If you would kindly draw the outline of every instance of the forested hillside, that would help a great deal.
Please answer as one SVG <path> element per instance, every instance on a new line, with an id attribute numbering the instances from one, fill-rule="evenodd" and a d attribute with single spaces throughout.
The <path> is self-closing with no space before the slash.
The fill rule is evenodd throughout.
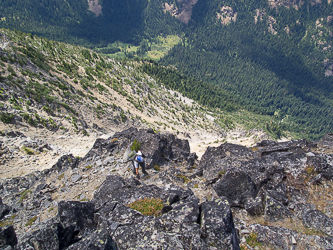
<path id="1" fill-rule="evenodd" d="M 311 4 L 309 0 L 298 8 L 281 6 L 274 8 L 265 1 L 245 1 L 241 3 L 232 1 L 211 1 L 199 1 L 194 8 L 191 22 L 186 32 L 186 40 L 174 48 L 163 60 L 164 65 L 174 65 L 181 71 L 198 79 L 216 84 L 236 98 L 240 105 L 258 113 L 278 116 L 281 120 L 287 118 L 303 126 L 295 130 L 304 129 L 309 136 L 317 139 L 332 128 L 332 70 L 331 66 L 333 57 L 332 47 L 332 5 L 324 1 L 320 4 Z M 228 24 L 222 23 L 228 15 L 232 17 L 238 16 L 236 21 L 231 20 Z M 221 9 L 221 23 L 215 14 Z M 228 7 L 228 11 L 223 11 Z"/>
<path id="2" fill-rule="evenodd" d="M 133 0 L 92 1 L 82 0 L 75 1 L 71 0 L 64 1 L 60 0 L 51 1 L 47 0 L 40 1 L 34 0 L 29 1 L 25 0 L 18 0 L 8 1 L 0 0 L 0 27 L 14 29 L 16 29 L 52 39 L 74 43 L 92 47 L 97 46 L 102 47 L 115 41 L 122 41 L 134 43 L 138 43 L 144 38 L 154 37 L 160 34 L 171 34 L 180 29 L 181 25 L 179 21 L 172 17 L 169 13 L 164 14 L 161 1 Z M 98 11 L 91 8 L 98 3 Z"/>
<path id="3" fill-rule="evenodd" d="M 132 0 L 90 1 L 82 0 L 54 1 L 17 0 L 0 2 L 1 17 L 0 26 L 20 30 L 45 37 L 95 48 L 98 52 L 113 53 L 121 51 L 122 55 L 130 57 L 152 57 L 148 52 L 159 36 L 177 35 L 181 41 L 160 61 L 163 65 L 176 67 L 178 71 L 168 72 L 159 67 L 146 68 L 146 72 L 160 74 L 161 79 L 170 83 L 170 88 L 182 90 L 197 100 L 212 107 L 219 107 L 226 110 L 245 109 L 261 114 L 269 115 L 280 122 L 288 120 L 288 130 L 298 133 L 305 133 L 308 138 L 318 139 L 325 133 L 330 132 L 333 126 L 332 112 L 333 52 L 333 4 L 329 1 L 288 1 L 246 0 L 242 1 L 220 0 L 198 0 L 188 1 L 170 0 L 164 1 Z M 184 80 L 179 80 L 183 74 L 191 77 L 184 90 Z M 124 50 L 112 44 L 117 41 L 124 42 Z M 137 51 L 127 50 L 132 45 L 139 46 Z"/>

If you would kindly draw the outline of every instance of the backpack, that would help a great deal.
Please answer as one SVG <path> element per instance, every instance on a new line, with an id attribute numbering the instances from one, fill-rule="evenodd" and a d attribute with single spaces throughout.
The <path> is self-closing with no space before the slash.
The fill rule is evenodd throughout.
<path id="1" fill-rule="evenodd" d="M 138 162 L 143 162 L 143 160 L 142 156 L 137 156 L 136 158 Z"/>

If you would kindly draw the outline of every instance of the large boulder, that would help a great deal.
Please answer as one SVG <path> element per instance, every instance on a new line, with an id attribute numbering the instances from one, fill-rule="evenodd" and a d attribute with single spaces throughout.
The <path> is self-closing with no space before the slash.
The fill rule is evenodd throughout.
<path id="1" fill-rule="evenodd" d="M 66 249 L 70 250 L 116 250 L 118 249 L 116 244 L 112 239 L 105 229 L 99 229 L 97 230 L 96 230 L 92 233 L 79 241 L 78 242 L 73 244 Z"/>
<path id="2" fill-rule="evenodd" d="M 216 182 L 213 187 L 217 194 L 221 197 L 226 197 L 228 200 L 231 206 L 244 208 L 244 205 L 250 200 L 255 198 L 258 192 L 257 186 L 255 184 L 251 179 L 249 175 L 242 171 L 238 172 L 234 172 L 228 171 L 223 177 L 223 178 Z"/>
<path id="3" fill-rule="evenodd" d="M 333 237 L 333 219 L 332 219 L 323 213 L 317 210 L 307 210 L 303 215 L 303 222 L 305 226 L 310 227 L 322 232 L 331 237 Z"/>
<path id="4" fill-rule="evenodd" d="M 120 177 L 115 175 L 110 175 L 112 176 L 107 176 L 106 179 L 101 185 L 94 193 L 94 195 L 92 201 L 95 205 L 97 210 L 111 199 L 112 199 L 114 193 L 116 193 L 126 187 L 126 185 L 123 178 Z"/>
<path id="5" fill-rule="evenodd" d="M 200 209 L 199 200 L 194 196 L 192 191 L 183 189 L 174 185 L 168 185 L 163 188 L 160 188 L 153 185 L 142 185 L 131 187 L 126 184 L 128 180 L 113 176 L 109 176 L 106 180 L 95 193 L 92 202 L 98 204 L 98 210 L 95 214 L 95 222 L 99 228 L 106 228 L 108 232 L 116 243 L 119 249 L 130 249 L 135 246 L 141 249 L 157 249 L 161 248 L 180 249 L 209 249 L 209 246 L 226 246 L 231 247 L 235 245 L 237 250 L 238 241 L 233 224 L 230 208 L 226 200 L 218 200 L 215 202 L 204 203 Z M 164 207 L 158 217 L 144 215 L 128 207 L 131 203 L 146 198 L 154 198 L 163 200 Z M 104 203 L 100 200 L 104 198 L 102 194 L 107 194 Z"/>
<path id="6" fill-rule="evenodd" d="M 229 168 L 239 167 L 243 161 L 247 161 L 252 158 L 253 158 L 254 154 L 251 150 L 243 146 L 232 144 L 226 143 L 221 145 L 218 147 L 208 147 L 200 161 L 199 168 L 203 170 L 203 177 L 208 180 L 216 177 L 221 172 L 226 172 Z"/>
<path id="7" fill-rule="evenodd" d="M 293 215 L 289 210 L 288 208 L 268 194 L 266 194 L 265 201 L 266 199 L 265 210 L 265 217 L 267 221 L 271 221 L 273 222 L 282 220 L 286 218 L 290 218 L 294 216 Z"/>
<path id="8" fill-rule="evenodd" d="M 235 250 L 239 249 L 239 243 L 237 233 L 234 226 L 232 215 L 228 201 L 225 197 L 221 197 L 223 198 L 216 199 L 212 201 L 208 201 L 201 204 L 201 236 L 208 246 L 215 247 L 218 249 L 231 249 Z"/>
<path id="9" fill-rule="evenodd" d="M 88 229 L 93 227 L 94 225 L 94 218 L 95 206 L 93 203 L 89 202 L 67 201 L 68 202 L 62 201 L 61 200 L 58 204 L 58 216 L 60 221 L 64 228 L 66 227 L 73 226 L 75 231 L 79 231 Z"/>
<path id="10" fill-rule="evenodd" d="M 69 155 L 64 155 L 60 157 L 56 163 L 54 164 L 50 170 L 47 170 L 47 172 L 51 170 L 52 171 L 62 172 L 65 171 L 70 168 L 73 169 L 77 167 L 79 162 L 79 159 L 75 157 L 71 154 L 67 154 Z"/>
<path id="11" fill-rule="evenodd" d="M 14 247 L 18 242 L 16 234 L 13 226 L 12 225 L 8 225 L 2 228 L 0 226 L 0 248 L 3 249 L 7 246 L 9 246 Z"/>
<path id="12" fill-rule="evenodd" d="M 146 162 L 147 168 L 152 168 L 156 164 L 160 165 L 169 161 L 179 161 L 183 162 L 186 161 L 192 166 L 196 158 L 195 153 L 190 153 L 189 141 L 178 139 L 175 135 L 168 133 L 156 133 L 151 129 L 144 129 L 138 130 L 134 128 L 131 128 L 124 131 L 116 133 L 111 137 L 107 139 L 103 139 L 101 138 L 97 139 L 91 150 L 88 153 L 82 160 L 85 164 L 85 166 L 96 164 L 97 158 L 103 162 L 110 156 L 120 152 L 124 155 L 123 160 L 127 161 L 130 150 L 130 147 L 135 140 L 141 143 L 140 149 L 146 156 Z"/>
<path id="13" fill-rule="evenodd" d="M 19 244 L 15 246 L 15 250 L 39 249 L 42 250 L 59 250 L 59 243 L 57 226 L 54 224 L 52 224 L 35 231 L 28 233 L 21 238 Z"/>
<path id="14" fill-rule="evenodd" d="M 253 224 L 248 227 L 252 232 L 251 239 L 261 245 L 261 248 L 266 249 L 277 249 L 281 250 L 300 249 L 309 249 L 314 250 L 329 249 L 333 249 L 333 237 L 325 237 L 310 235 L 301 234 L 297 232 L 284 227 L 280 227 L 266 226 L 258 224 Z"/>

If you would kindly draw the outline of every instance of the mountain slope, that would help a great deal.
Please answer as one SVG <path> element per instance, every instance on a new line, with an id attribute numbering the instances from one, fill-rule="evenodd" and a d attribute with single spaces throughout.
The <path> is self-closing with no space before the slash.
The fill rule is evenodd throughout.
<path id="1" fill-rule="evenodd" d="M 52 39 L 90 46 L 104 46 L 115 41 L 133 42 L 138 44 L 144 38 L 156 37 L 161 34 L 168 34 L 173 33 L 181 27 L 180 22 L 173 18 L 168 14 L 164 13 L 161 1 L 116 0 L 108 1 L 97 1 L 83 0 L 75 1 L 71 0 L 67 1 L 36 1 L 16 0 L 10 2 L 2 1 L 0 8 L 1 18 L 0 27 L 20 30 Z"/>
<path id="2" fill-rule="evenodd" d="M 136 54 L 141 57 L 148 56 L 150 47 L 158 35 L 177 34 L 183 40 L 161 61 L 165 65 L 176 66 L 182 73 L 202 81 L 218 85 L 226 93 L 234 98 L 234 103 L 245 109 L 277 118 L 281 121 L 290 120 L 287 129 L 308 138 L 318 139 L 331 130 L 333 125 L 331 116 L 333 64 L 332 35 L 333 9 L 331 1 L 255 1 L 249 0 L 238 2 L 227 0 L 219 1 L 215 0 L 181 1 L 176 0 L 162 1 L 113 0 L 109 1 L 56 1 L 55 3 L 19 0 L 10 2 L 4 2 L 1 6 L 3 15 L 0 26 L 13 28 L 73 43 L 85 44 L 107 53 L 115 53 L 120 49 L 109 45 L 118 40 L 140 46 Z M 126 50 L 131 45 L 126 45 L 122 54 L 132 57 L 136 52 Z"/>
<path id="3" fill-rule="evenodd" d="M 326 132 L 331 131 L 333 125 L 331 116 L 332 98 L 332 60 L 333 56 L 332 43 L 332 4 L 326 2 L 314 3 L 306 2 L 293 7 L 278 1 L 271 7 L 267 1 L 246 1 L 239 3 L 232 1 L 211 1 L 199 1 L 194 7 L 191 21 L 186 34 L 186 40 L 174 47 L 162 61 L 166 65 L 173 65 L 186 74 L 208 82 L 216 84 L 228 92 L 239 97 L 239 103 L 251 110 L 259 113 L 271 115 L 278 114 L 281 120 L 287 117 L 303 127 L 298 132 L 304 131 L 307 136 L 314 138 L 319 138 Z"/>
<path id="4" fill-rule="evenodd" d="M 6 249 L 89 249 L 93 246 L 105 249 L 129 249 L 141 246 L 145 249 L 165 248 L 178 249 L 325 249 L 333 247 L 332 215 L 333 167 L 332 163 L 333 135 L 328 133 L 318 144 L 304 139 L 280 142 L 271 141 L 261 128 L 280 126 L 272 117 L 255 115 L 234 105 L 232 97 L 218 87 L 187 77 L 172 67 L 163 67 L 151 61 L 109 59 L 86 48 L 48 40 L 17 31 L 0 30 L 0 205 L 0 247 Z M 133 149 L 142 151 L 146 156 L 147 176 L 134 175 L 132 162 L 128 161 Z M 215 98 L 219 95 L 227 100 L 217 109 L 207 96 Z"/>
<path id="5" fill-rule="evenodd" d="M 166 88 L 172 78 L 162 78 L 150 72 L 145 72 L 144 68 L 149 68 L 150 62 L 134 60 L 116 60 L 105 57 L 85 48 L 48 40 L 17 31 L 1 30 L 0 66 L 1 70 L 0 81 L 1 94 L 0 98 L 0 130 L 4 134 L 13 129 L 30 137 L 31 142 L 26 145 L 20 140 L 9 140 L 2 146 L 18 149 L 16 157 L 3 160 L 3 165 L 12 166 L 1 170 L 3 175 L 22 175 L 30 168 L 48 168 L 47 159 L 52 160 L 53 156 L 52 152 L 36 156 L 33 152 L 47 143 L 54 145 L 60 155 L 69 152 L 77 156 L 84 156 L 97 136 L 113 133 L 130 126 L 141 128 L 149 127 L 157 131 L 168 131 L 189 139 L 192 148 L 201 156 L 208 145 L 216 145 L 222 141 L 231 141 L 246 145 L 250 145 L 259 140 L 268 137 L 264 131 L 266 125 L 273 121 L 270 117 L 254 115 L 248 112 L 240 111 L 233 113 L 216 108 L 209 108 L 199 104 L 200 100 L 190 92 L 179 93 Z M 29 157 L 36 158 L 34 164 L 22 170 L 21 167 Z M 31 156 L 27 148 L 35 145 Z M 195 101 L 187 97 L 195 97 Z M 183 76 L 184 81 L 190 81 Z"/>

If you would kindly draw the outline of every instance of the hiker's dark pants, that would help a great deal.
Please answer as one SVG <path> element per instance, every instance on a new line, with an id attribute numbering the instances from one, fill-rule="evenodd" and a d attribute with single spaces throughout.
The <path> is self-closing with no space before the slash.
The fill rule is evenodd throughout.
<path id="1" fill-rule="evenodd" d="M 137 163 L 138 168 L 140 165 L 142 169 L 142 171 L 143 174 L 147 174 L 146 170 L 146 166 L 145 161 L 141 162 L 138 162 L 132 161 L 132 169 L 134 174 L 136 174 L 135 166 Z"/>

